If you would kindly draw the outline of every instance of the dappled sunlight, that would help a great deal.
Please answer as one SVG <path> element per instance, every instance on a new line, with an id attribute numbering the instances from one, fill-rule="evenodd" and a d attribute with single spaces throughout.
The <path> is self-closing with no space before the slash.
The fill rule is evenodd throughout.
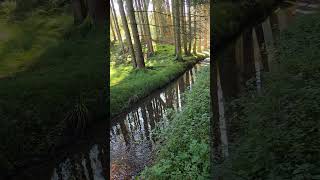
<path id="1" fill-rule="evenodd" d="M 68 27 L 72 24 L 72 20 L 69 16 L 63 15 L 57 15 L 52 17 L 41 15 L 37 13 L 33 13 L 33 15 L 18 24 L 7 23 L 6 20 L 0 20 L 0 28 L 4 27 L 3 32 L 7 34 L 6 41 L 0 41 L 0 47 L 2 50 L 0 53 L 2 59 L 0 59 L 0 78 L 11 76 L 19 72 L 27 70 L 29 67 L 38 62 L 40 56 L 50 47 L 57 45 L 63 35 Z M 28 36 L 24 35 L 28 33 Z"/>

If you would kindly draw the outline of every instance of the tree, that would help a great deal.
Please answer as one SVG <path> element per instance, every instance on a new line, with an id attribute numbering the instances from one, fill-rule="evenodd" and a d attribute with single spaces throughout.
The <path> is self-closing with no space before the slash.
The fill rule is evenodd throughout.
<path id="1" fill-rule="evenodd" d="M 74 18 L 74 24 L 79 25 L 77 24 L 81 24 L 84 20 L 86 16 L 85 7 L 84 1 L 82 0 L 72 0 L 71 4 L 72 6 Z"/>
<path id="2" fill-rule="evenodd" d="M 175 4 L 174 12 L 175 20 L 175 26 L 176 42 L 175 46 L 176 50 L 176 60 L 182 60 L 181 43 L 181 36 L 180 31 L 181 33 L 180 26 L 180 21 L 179 0 L 174 0 Z"/>
<path id="3" fill-rule="evenodd" d="M 117 41 L 116 35 L 112 21 L 110 21 L 110 25 L 111 27 L 110 28 L 112 33 L 113 39 L 113 41 Z M 111 13 L 110 16 L 111 18 Z"/>
<path id="4" fill-rule="evenodd" d="M 196 18 L 197 14 L 197 10 L 196 12 L 197 8 L 195 3 L 194 8 L 194 40 L 193 49 L 193 53 L 196 54 L 197 52 L 196 46 L 197 42 L 197 32 L 196 34 L 197 30 L 197 19 Z"/>
<path id="5" fill-rule="evenodd" d="M 141 14 L 145 17 L 143 19 L 144 21 L 144 25 L 145 31 L 147 34 L 145 35 L 147 40 L 148 53 L 147 54 L 148 57 L 152 55 L 153 54 L 154 54 L 153 46 L 152 41 L 151 33 L 150 28 L 148 15 L 147 11 L 147 7 L 149 2 L 147 4 L 146 0 L 141 0 L 140 3 L 140 4 L 143 9 L 144 13 Z"/>
<path id="6" fill-rule="evenodd" d="M 106 26 L 107 14 L 106 15 L 107 9 L 107 2 L 104 0 L 72 0 L 72 3 L 71 1 L 74 17 L 74 21 L 76 25 L 83 23 L 86 18 L 88 18 L 91 20 L 89 21 L 92 25 L 99 26 Z"/>
<path id="7" fill-rule="evenodd" d="M 125 51 L 125 50 L 122 38 L 120 31 L 120 28 L 118 22 L 116 13 L 114 8 L 114 4 L 112 0 L 110 1 L 111 3 L 111 16 L 112 16 L 115 27 L 119 42 L 121 46 L 123 54 Z"/>
<path id="8" fill-rule="evenodd" d="M 131 39 L 131 37 L 127 21 L 126 16 L 124 9 L 122 0 L 117 0 L 119 8 L 121 18 L 123 27 L 125 32 L 126 40 L 126 42 L 129 48 L 129 50 L 131 54 L 132 64 L 134 68 L 137 66 L 136 61 L 135 55 L 132 42 Z"/>
<path id="9" fill-rule="evenodd" d="M 191 55 L 191 50 L 192 38 L 191 23 L 191 5 L 190 0 L 187 0 L 188 12 L 188 24 L 189 32 L 188 30 L 189 34 L 188 37 L 189 43 L 187 53 L 187 55 Z"/>
<path id="10" fill-rule="evenodd" d="M 186 24 L 185 9 L 185 5 L 184 0 L 181 1 L 181 7 L 180 5 L 181 9 L 180 11 L 181 15 L 181 20 L 182 32 L 182 36 L 184 51 L 184 52 L 187 56 L 188 52 L 187 47 L 188 47 L 187 43 L 186 28 Z"/>
<path id="11" fill-rule="evenodd" d="M 132 33 L 134 41 L 134 49 L 136 57 L 137 68 L 144 68 L 145 66 L 144 59 L 143 55 L 140 41 L 138 32 L 137 25 L 134 13 L 133 4 L 132 0 L 127 0 L 127 4 L 128 16 L 130 20 L 131 24 Z"/>

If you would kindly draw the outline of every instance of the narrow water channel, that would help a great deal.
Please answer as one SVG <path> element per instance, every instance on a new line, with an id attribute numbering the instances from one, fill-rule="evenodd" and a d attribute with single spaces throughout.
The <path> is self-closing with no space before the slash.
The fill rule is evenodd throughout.
<path id="1" fill-rule="evenodd" d="M 277 61 L 275 57 L 280 33 L 286 29 L 293 21 L 296 16 L 308 14 L 315 12 L 315 8 L 320 7 L 320 1 L 296 0 L 298 1 L 285 1 L 278 6 L 268 17 L 261 22 L 251 27 L 245 28 L 239 36 L 232 41 L 224 48 L 216 54 L 216 58 L 217 62 L 211 70 L 211 78 L 215 78 L 215 83 L 211 84 L 212 88 L 210 88 L 216 90 L 211 92 L 212 97 L 215 97 L 217 106 L 214 106 L 213 112 L 219 113 L 219 124 L 218 135 L 213 135 L 220 138 L 219 146 L 221 155 L 222 156 L 227 158 L 229 145 L 235 137 L 232 137 L 232 131 L 237 127 L 230 127 L 231 121 L 232 118 L 225 115 L 226 104 L 236 97 L 246 88 L 246 84 L 249 79 L 253 79 L 252 86 L 253 84 L 258 94 L 263 90 L 263 82 L 262 73 L 272 71 L 277 67 Z"/>
<path id="2" fill-rule="evenodd" d="M 170 123 L 167 117 L 167 110 L 171 109 L 176 112 L 180 111 L 184 105 L 183 93 L 188 90 L 192 90 L 192 86 L 197 79 L 194 75 L 203 66 L 208 66 L 208 61 L 205 60 L 197 64 L 192 68 L 184 73 L 184 74 L 164 88 L 149 95 L 149 96 L 126 112 L 112 120 L 113 124 L 111 130 L 111 159 L 110 163 L 111 171 L 111 179 L 130 179 L 138 174 L 143 170 L 145 166 L 150 165 L 152 162 L 155 149 L 155 145 L 157 138 L 154 132 L 156 128 L 161 129 L 165 128 Z"/>
<path id="3" fill-rule="evenodd" d="M 142 171 L 144 167 L 152 162 L 155 150 L 155 145 L 157 138 L 153 132 L 155 128 L 163 129 L 170 123 L 166 116 L 169 108 L 176 112 L 181 111 L 184 105 L 183 94 L 185 91 L 192 90 L 193 84 L 197 81 L 195 74 L 204 66 L 209 66 L 209 59 L 200 62 L 188 70 L 175 80 L 163 88 L 152 93 L 137 103 L 128 110 L 111 120 L 112 124 L 108 137 L 108 123 L 97 124 L 86 138 L 77 141 L 65 148 L 61 150 L 55 155 L 56 159 L 46 160 L 39 164 L 30 165 L 17 175 L 11 179 L 21 179 L 32 180 L 36 179 L 67 180 L 74 179 L 97 180 L 106 180 L 110 172 L 111 179 L 131 179 Z M 108 143 L 110 144 L 110 153 L 108 149 Z"/>

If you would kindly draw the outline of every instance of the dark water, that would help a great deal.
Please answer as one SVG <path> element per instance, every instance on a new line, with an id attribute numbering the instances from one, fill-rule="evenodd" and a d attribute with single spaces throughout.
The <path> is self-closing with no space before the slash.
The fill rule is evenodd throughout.
<path id="1" fill-rule="evenodd" d="M 70 180 L 74 179 L 97 180 L 106 180 L 109 173 L 112 179 L 130 179 L 138 174 L 144 167 L 152 162 L 155 148 L 156 137 L 153 131 L 156 128 L 164 129 L 169 122 L 166 117 L 169 108 L 175 112 L 180 111 L 184 105 L 183 94 L 186 91 L 191 90 L 194 83 L 197 79 L 194 75 L 200 70 L 202 66 L 207 66 L 209 62 L 204 60 L 188 70 L 176 80 L 172 82 L 163 89 L 159 89 L 137 103 L 127 111 L 112 120 L 112 126 L 110 130 L 110 143 L 108 139 L 108 123 L 99 124 L 84 138 L 78 140 L 58 152 L 55 159 L 51 159 L 38 164 L 31 164 L 11 179 L 50 180 Z M 107 149 L 110 144 L 110 151 Z M 109 154 L 111 159 L 109 161 Z"/>
<path id="2" fill-rule="evenodd" d="M 253 78 L 252 84 L 258 93 L 261 93 L 263 86 L 262 72 L 274 71 L 277 67 L 276 52 L 280 33 L 286 29 L 295 18 L 296 16 L 313 13 L 317 7 L 319 7 L 320 1 L 296 0 L 298 1 L 285 1 L 278 6 L 265 20 L 252 27 L 248 27 L 233 41 L 229 43 L 226 47 L 216 54 L 215 58 L 217 63 L 211 67 L 211 83 L 211 95 L 213 98 L 213 103 L 217 104 L 213 106 L 213 113 L 219 114 L 219 129 L 215 130 L 214 133 L 219 133 L 214 136 L 221 140 L 214 146 L 219 146 L 220 152 L 222 157 L 228 157 L 229 153 L 229 144 L 233 139 L 231 131 L 235 127 L 229 127 L 232 118 L 225 115 L 225 104 L 233 98 L 238 96 L 244 89 L 248 80 Z"/>

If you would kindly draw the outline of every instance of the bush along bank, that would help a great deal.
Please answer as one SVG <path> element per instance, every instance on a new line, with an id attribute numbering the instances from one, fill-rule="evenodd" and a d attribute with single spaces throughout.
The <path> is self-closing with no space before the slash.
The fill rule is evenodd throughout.
<path id="1" fill-rule="evenodd" d="M 140 178 L 145 179 L 209 179 L 209 154 L 209 124 L 210 90 L 209 85 L 210 83 L 209 68 L 205 66 L 196 76 L 197 80 L 192 89 L 193 90 L 185 93 L 185 107 L 177 114 L 172 115 L 169 119 L 170 123 L 168 128 L 158 134 L 159 140 L 164 143 L 158 145 L 159 149 L 156 155 L 156 159 L 152 167 L 146 168 L 141 174 Z"/>
<path id="2" fill-rule="evenodd" d="M 212 10 L 211 26 L 213 34 L 213 47 L 216 48 L 224 45 L 224 42 L 227 42 L 233 38 L 242 31 L 243 27 L 253 23 L 257 23 L 259 20 L 263 20 L 270 12 L 276 4 L 282 0 L 243 0 L 239 1 L 223 0 L 217 0 L 219 1 L 214 1 L 213 5 Z"/>
<path id="3" fill-rule="evenodd" d="M 241 97 L 233 102 L 234 109 L 242 109 L 235 117 L 232 121 L 232 126 L 240 127 L 236 135 L 237 139 L 231 149 L 230 159 L 221 166 L 227 179 L 233 179 L 241 177 L 248 179 L 268 179 L 272 180 L 283 179 L 319 179 L 320 175 L 320 104 L 320 53 L 319 49 L 320 29 L 320 14 L 297 17 L 296 22 L 280 35 L 280 39 L 277 59 L 280 63 L 274 63 L 276 67 L 274 71 L 264 74 L 264 86 L 263 92 L 260 96 L 254 91 L 248 91 Z M 231 177 L 231 174 L 236 175 Z"/>

